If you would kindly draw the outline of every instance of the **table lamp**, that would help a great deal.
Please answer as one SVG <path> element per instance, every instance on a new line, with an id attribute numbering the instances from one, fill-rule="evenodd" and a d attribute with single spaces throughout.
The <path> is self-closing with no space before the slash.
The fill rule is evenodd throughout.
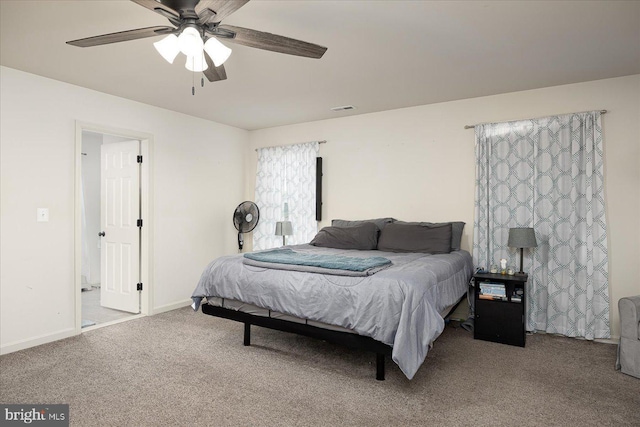
<path id="1" fill-rule="evenodd" d="M 520 248 L 520 271 L 516 274 L 524 274 L 523 267 L 523 249 L 537 247 L 537 242 L 535 237 L 534 228 L 509 228 L 508 247 Z"/>
<path id="2" fill-rule="evenodd" d="M 284 237 L 283 238 L 283 246 L 287 245 L 286 244 L 286 236 L 291 235 L 293 234 L 291 221 L 278 221 L 277 223 L 276 221 L 276 226 L 275 235 Z"/>

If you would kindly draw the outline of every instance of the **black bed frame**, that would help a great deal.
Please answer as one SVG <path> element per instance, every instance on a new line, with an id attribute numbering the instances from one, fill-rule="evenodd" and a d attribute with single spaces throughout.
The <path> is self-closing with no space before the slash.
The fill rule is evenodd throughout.
<path id="1" fill-rule="evenodd" d="M 323 340 L 345 346 L 350 348 L 359 349 L 376 353 L 376 380 L 383 381 L 385 377 L 385 356 L 391 356 L 392 347 L 388 345 L 369 337 L 347 332 L 326 329 L 302 323 L 298 323 L 275 318 L 254 315 L 226 308 L 211 305 L 204 303 L 201 308 L 203 313 L 244 323 L 244 346 L 250 346 L 251 325 L 288 332 Z M 447 316 L 454 311 L 465 298 L 464 296 L 448 311 Z"/>

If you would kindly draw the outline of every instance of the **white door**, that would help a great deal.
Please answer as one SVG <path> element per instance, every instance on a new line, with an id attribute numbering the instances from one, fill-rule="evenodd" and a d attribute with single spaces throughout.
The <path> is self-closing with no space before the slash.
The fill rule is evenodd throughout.
<path id="1" fill-rule="evenodd" d="M 139 314 L 140 299 L 137 287 L 140 276 L 140 231 L 137 222 L 140 217 L 140 165 L 137 161 L 140 147 L 139 141 L 126 141 L 101 145 L 101 296 L 101 306 Z"/>

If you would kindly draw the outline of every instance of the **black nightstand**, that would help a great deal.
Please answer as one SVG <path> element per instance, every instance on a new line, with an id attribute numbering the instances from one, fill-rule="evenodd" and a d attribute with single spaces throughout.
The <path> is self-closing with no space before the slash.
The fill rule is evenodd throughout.
<path id="1" fill-rule="evenodd" d="M 517 275 L 508 275 L 485 273 L 475 273 L 473 277 L 475 289 L 474 295 L 475 308 L 474 331 L 474 339 L 479 339 L 517 346 L 525 347 L 525 285 L 528 279 L 527 274 Z M 504 285 L 504 296 L 500 296 L 502 289 L 500 285 Z M 485 288 L 485 294 L 481 293 L 481 288 Z"/>

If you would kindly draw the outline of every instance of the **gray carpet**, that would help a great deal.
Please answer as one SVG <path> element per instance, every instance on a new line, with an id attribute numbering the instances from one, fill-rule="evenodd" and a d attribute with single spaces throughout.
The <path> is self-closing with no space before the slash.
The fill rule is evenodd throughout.
<path id="1" fill-rule="evenodd" d="M 469 332 L 449 324 L 413 380 L 408 381 L 393 362 L 387 360 L 387 381 L 375 381 L 375 356 L 299 336 L 253 327 L 252 347 L 242 346 L 243 325 L 209 316 L 186 308 L 86 332 L 82 335 L 0 357 L 0 403 L 69 403 L 71 425 L 94 426 L 256 426 L 376 426 L 380 425 L 461 426 L 640 426 L 640 381 L 614 370 L 616 346 L 540 334 L 528 336 L 526 349 L 474 340 Z"/>

